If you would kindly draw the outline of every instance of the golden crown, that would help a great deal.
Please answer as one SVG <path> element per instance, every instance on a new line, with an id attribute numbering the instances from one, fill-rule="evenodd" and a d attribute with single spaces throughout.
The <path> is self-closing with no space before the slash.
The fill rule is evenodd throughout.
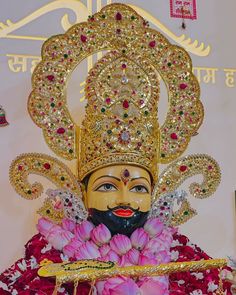
<path id="1" fill-rule="evenodd" d="M 157 166 L 158 162 L 168 163 L 182 154 L 186 148 L 192 136 L 200 126 L 203 118 L 203 109 L 199 97 L 199 86 L 196 78 L 192 73 L 191 59 L 184 49 L 170 44 L 164 36 L 155 30 L 150 28 L 144 19 L 128 6 L 120 4 L 113 4 L 107 6 L 90 18 L 88 22 L 75 25 L 64 35 L 55 36 L 46 41 L 42 50 L 42 60 L 35 70 L 33 76 L 33 90 L 29 99 L 29 111 L 33 119 L 43 130 L 46 141 L 56 154 L 68 159 L 79 158 L 79 173 L 80 179 L 96 168 L 114 163 L 132 163 L 145 167 L 157 179 Z M 93 67 L 87 80 L 86 95 L 88 105 L 80 139 L 76 131 L 76 125 L 71 118 L 66 103 L 66 82 L 74 68 L 87 56 L 101 50 L 113 50 L 114 52 L 104 57 Z M 166 84 L 169 95 L 169 109 L 163 126 L 159 128 L 157 119 L 158 83 L 158 72 Z"/>
<path id="2" fill-rule="evenodd" d="M 64 34 L 51 37 L 44 44 L 42 50 L 42 60 L 33 73 L 32 82 L 33 88 L 28 103 L 28 110 L 34 122 L 42 129 L 47 144 L 57 155 L 66 159 L 78 159 L 79 181 L 94 170 L 108 165 L 126 163 L 143 167 L 149 171 L 156 185 L 154 191 L 154 199 L 177 188 L 188 177 L 201 173 L 204 177 L 202 184 L 194 184 L 191 188 L 191 193 L 195 196 L 203 198 L 208 196 L 214 192 L 220 181 L 220 172 L 217 163 L 211 158 L 205 155 L 198 155 L 179 158 L 186 148 L 191 138 L 197 131 L 202 122 L 204 113 L 199 97 L 200 93 L 198 82 L 192 72 L 191 59 L 184 49 L 171 44 L 162 34 L 149 27 L 147 22 L 129 6 L 121 4 L 110 4 L 83 23 L 76 24 Z M 76 178 L 63 163 L 51 157 L 40 154 L 26 154 L 18 157 L 13 163 L 10 170 L 10 179 L 17 192 L 24 197 L 30 199 L 36 198 L 42 193 L 42 186 L 37 183 L 30 185 L 27 179 L 28 174 L 33 173 L 44 175 L 55 183 L 57 187 L 67 189 L 78 195 L 81 195 Z M 77 126 L 68 111 L 66 91 L 67 81 L 73 71 L 82 60 L 99 51 L 109 51 L 91 69 L 87 78 L 85 90 L 87 102 L 86 114 L 81 127 Z M 159 128 L 158 119 L 159 77 L 162 78 L 167 88 L 169 101 L 167 115 L 163 124 Z M 158 177 L 158 167 L 160 163 L 172 163 Z"/>

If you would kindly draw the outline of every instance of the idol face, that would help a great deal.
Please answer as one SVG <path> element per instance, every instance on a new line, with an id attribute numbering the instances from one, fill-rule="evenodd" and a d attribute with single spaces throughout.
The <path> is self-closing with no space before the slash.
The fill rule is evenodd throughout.
<path id="1" fill-rule="evenodd" d="M 92 173 L 89 179 L 87 189 L 85 196 L 85 204 L 88 209 L 90 220 L 96 225 L 103 223 L 109 228 L 112 234 L 121 233 L 129 236 L 137 227 L 142 227 L 147 219 L 149 211 L 151 207 L 151 181 L 149 173 L 145 169 L 130 165 L 115 165 L 102 168 Z"/>

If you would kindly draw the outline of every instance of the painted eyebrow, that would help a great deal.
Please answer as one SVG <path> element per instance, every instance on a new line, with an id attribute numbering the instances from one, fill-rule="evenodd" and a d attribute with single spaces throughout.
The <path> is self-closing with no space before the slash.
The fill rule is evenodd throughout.
<path id="1" fill-rule="evenodd" d="M 104 175 L 102 176 L 97 178 L 93 183 L 93 184 L 99 179 L 107 177 L 115 179 L 118 181 L 122 181 L 120 179 L 114 176 L 108 175 Z"/>
<path id="2" fill-rule="evenodd" d="M 149 183 L 150 187 L 151 185 L 148 179 L 144 177 L 134 177 L 136 178 L 131 178 L 131 181 L 139 179 L 143 179 L 147 181 Z"/>

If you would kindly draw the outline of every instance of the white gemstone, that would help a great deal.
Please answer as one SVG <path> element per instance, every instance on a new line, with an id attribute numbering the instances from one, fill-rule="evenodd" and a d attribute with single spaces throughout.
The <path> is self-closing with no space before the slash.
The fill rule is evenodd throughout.
<path id="1" fill-rule="evenodd" d="M 126 76 L 122 76 L 121 83 L 123 84 L 127 84 L 129 81 L 128 77 Z"/>
<path id="2" fill-rule="evenodd" d="M 130 137 L 128 132 L 124 131 L 123 133 L 122 131 L 121 137 L 122 141 L 128 141 Z"/>

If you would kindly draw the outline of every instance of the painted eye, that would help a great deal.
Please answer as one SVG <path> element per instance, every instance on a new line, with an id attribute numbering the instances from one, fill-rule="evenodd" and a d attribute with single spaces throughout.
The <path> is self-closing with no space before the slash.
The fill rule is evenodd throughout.
<path id="1" fill-rule="evenodd" d="M 148 189 L 146 187 L 142 185 L 138 185 L 134 186 L 130 191 L 132 192 L 141 193 L 149 193 Z"/>
<path id="2" fill-rule="evenodd" d="M 96 191 L 116 191 L 117 190 L 115 186 L 109 183 L 106 183 L 102 185 L 97 188 Z"/>

